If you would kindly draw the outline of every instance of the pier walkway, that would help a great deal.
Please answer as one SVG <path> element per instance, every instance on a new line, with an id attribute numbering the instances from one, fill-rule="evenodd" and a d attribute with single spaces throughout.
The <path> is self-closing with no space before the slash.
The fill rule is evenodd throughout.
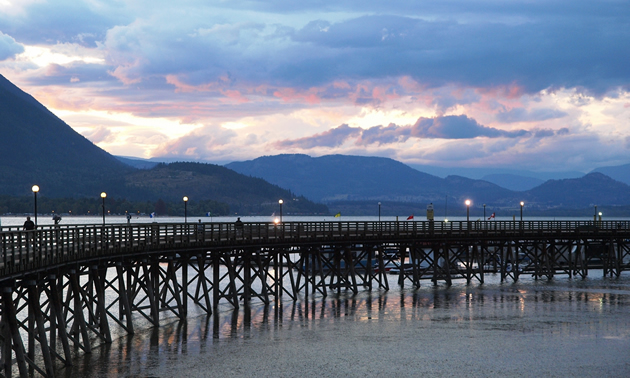
<path id="1" fill-rule="evenodd" d="M 112 342 L 111 325 L 131 334 L 139 320 L 158 327 L 161 317 L 185 318 L 191 304 L 210 315 L 222 301 L 236 308 L 254 299 L 267 303 L 284 298 L 296 301 L 315 295 L 374 289 L 389 290 L 390 281 L 398 285 L 419 288 L 421 283 L 450 285 L 454 279 L 483 283 L 486 274 L 499 274 L 502 280 L 517 281 L 523 273 L 539 279 L 552 279 L 557 275 L 584 278 L 595 269 L 613 278 L 630 269 L 630 222 L 512 221 L 465 221 L 461 222 L 327 222 L 244 223 L 241 228 L 232 223 L 126 224 L 45 226 L 33 232 L 4 227 L 0 233 L 0 287 L 2 291 L 0 330 L 0 373 L 4 376 L 38 374 L 51 377 L 58 366 L 71 363 L 73 349 L 89 353 L 95 344 Z"/>

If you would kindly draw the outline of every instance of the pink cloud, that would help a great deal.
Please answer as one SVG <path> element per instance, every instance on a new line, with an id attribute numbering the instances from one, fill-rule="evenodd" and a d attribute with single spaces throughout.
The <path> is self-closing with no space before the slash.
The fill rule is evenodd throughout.
<path id="1" fill-rule="evenodd" d="M 228 98 L 234 100 L 238 103 L 245 103 L 250 102 L 250 100 L 244 96 L 243 96 L 241 92 L 236 90 L 221 90 L 221 93 L 224 95 Z"/>
<path id="2" fill-rule="evenodd" d="M 192 85 L 185 83 L 178 78 L 177 75 L 166 75 L 166 82 L 172 85 L 176 88 L 175 92 L 191 93 L 192 92 L 207 92 L 216 87 L 216 83 L 209 83 L 201 85 Z"/>
<path id="3" fill-rule="evenodd" d="M 298 102 L 302 101 L 308 104 L 317 104 L 321 102 L 321 100 L 318 95 L 319 90 L 316 88 L 311 88 L 307 91 L 299 91 L 293 88 L 281 88 L 274 91 L 273 95 L 276 97 L 281 99 L 286 102 Z"/>

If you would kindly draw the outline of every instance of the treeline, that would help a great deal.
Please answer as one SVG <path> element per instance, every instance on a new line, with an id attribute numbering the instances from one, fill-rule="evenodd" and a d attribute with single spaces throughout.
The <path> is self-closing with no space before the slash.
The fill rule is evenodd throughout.
<path id="1" fill-rule="evenodd" d="M 167 202 L 160 199 L 154 202 L 148 201 L 131 201 L 124 199 L 105 198 L 105 211 L 110 214 L 123 214 L 127 212 L 135 214 L 147 214 L 154 213 L 158 215 L 183 216 L 185 212 L 184 202 Z M 41 214 L 48 214 L 55 213 L 60 214 L 87 215 L 102 214 L 102 198 L 49 198 L 38 195 L 37 202 L 37 211 Z M 187 214 L 191 216 L 200 216 L 210 213 L 217 216 L 230 215 L 230 208 L 228 204 L 210 200 L 194 201 L 190 200 L 187 204 L 186 209 Z M 20 197 L 0 196 L 0 214 L 19 214 L 32 213 L 34 209 L 34 196 Z"/>

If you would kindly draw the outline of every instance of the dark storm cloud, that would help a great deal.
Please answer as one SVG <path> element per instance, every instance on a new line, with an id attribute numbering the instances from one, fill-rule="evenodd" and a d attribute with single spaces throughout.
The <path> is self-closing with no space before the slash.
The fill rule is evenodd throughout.
<path id="1" fill-rule="evenodd" d="M 473 87 L 490 87 L 516 84 L 528 93 L 550 88 L 583 88 L 588 92 L 598 94 L 620 87 L 628 88 L 630 81 L 630 33 L 630 6 L 624 1 L 593 2 L 584 0 L 569 1 L 452 1 L 334 2 L 247 1 L 219 2 L 189 1 L 175 6 L 169 2 L 105 3 L 60 0 L 53 3 L 37 2 L 25 6 L 25 13 L 0 15 L 0 30 L 22 43 L 74 42 L 87 46 L 98 46 L 107 52 L 108 65 L 118 78 L 134 83 L 151 76 L 179 75 L 185 78 L 188 85 L 202 85 L 229 74 L 236 83 L 304 88 L 326 85 L 336 81 L 380 80 L 408 76 L 425 86 L 436 87 L 452 84 Z"/>
<path id="2" fill-rule="evenodd" d="M 507 84 L 515 82 L 529 91 L 536 91 L 550 87 L 584 87 L 594 92 L 602 92 L 618 86 L 627 86 L 630 81 L 630 65 L 622 63 L 630 60 L 630 49 L 619 48 L 630 44 L 630 18 L 608 16 L 599 19 L 585 15 L 575 18 L 539 19 L 517 24 L 482 22 L 461 23 L 454 21 L 426 21 L 408 17 L 379 15 L 361 17 L 337 23 L 314 21 L 295 33 L 294 40 L 320 47 L 316 51 L 333 51 L 334 63 L 326 53 L 316 57 L 308 56 L 308 67 L 321 67 L 321 71 L 333 69 L 338 76 L 355 77 L 378 77 L 408 75 L 423 83 L 439 86 L 454 82 L 474 86 L 487 86 Z M 297 65 L 303 64 L 306 59 L 297 59 Z"/>

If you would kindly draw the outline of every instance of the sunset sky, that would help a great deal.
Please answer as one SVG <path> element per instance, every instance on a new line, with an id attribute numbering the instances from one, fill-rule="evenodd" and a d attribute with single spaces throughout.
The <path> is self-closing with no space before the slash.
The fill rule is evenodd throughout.
<path id="1" fill-rule="evenodd" d="M 390 157 L 406 163 L 453 167 L 510 167 L 540 171 L 576 170 L 586 172 L 598 167 L 630 163 L 630 4 L 626 1 L 450 0 L 354 1 L 270 0 L 266 1 L 158 0 L 0 0 L 0 74 L 33 96 L 85 137 L 112 154 L 139 157 L 176 157 L 185 160 L 199 159 L 221 163 L 283 153 L 302 153 L 314 156 L 342 154 Z"/>

